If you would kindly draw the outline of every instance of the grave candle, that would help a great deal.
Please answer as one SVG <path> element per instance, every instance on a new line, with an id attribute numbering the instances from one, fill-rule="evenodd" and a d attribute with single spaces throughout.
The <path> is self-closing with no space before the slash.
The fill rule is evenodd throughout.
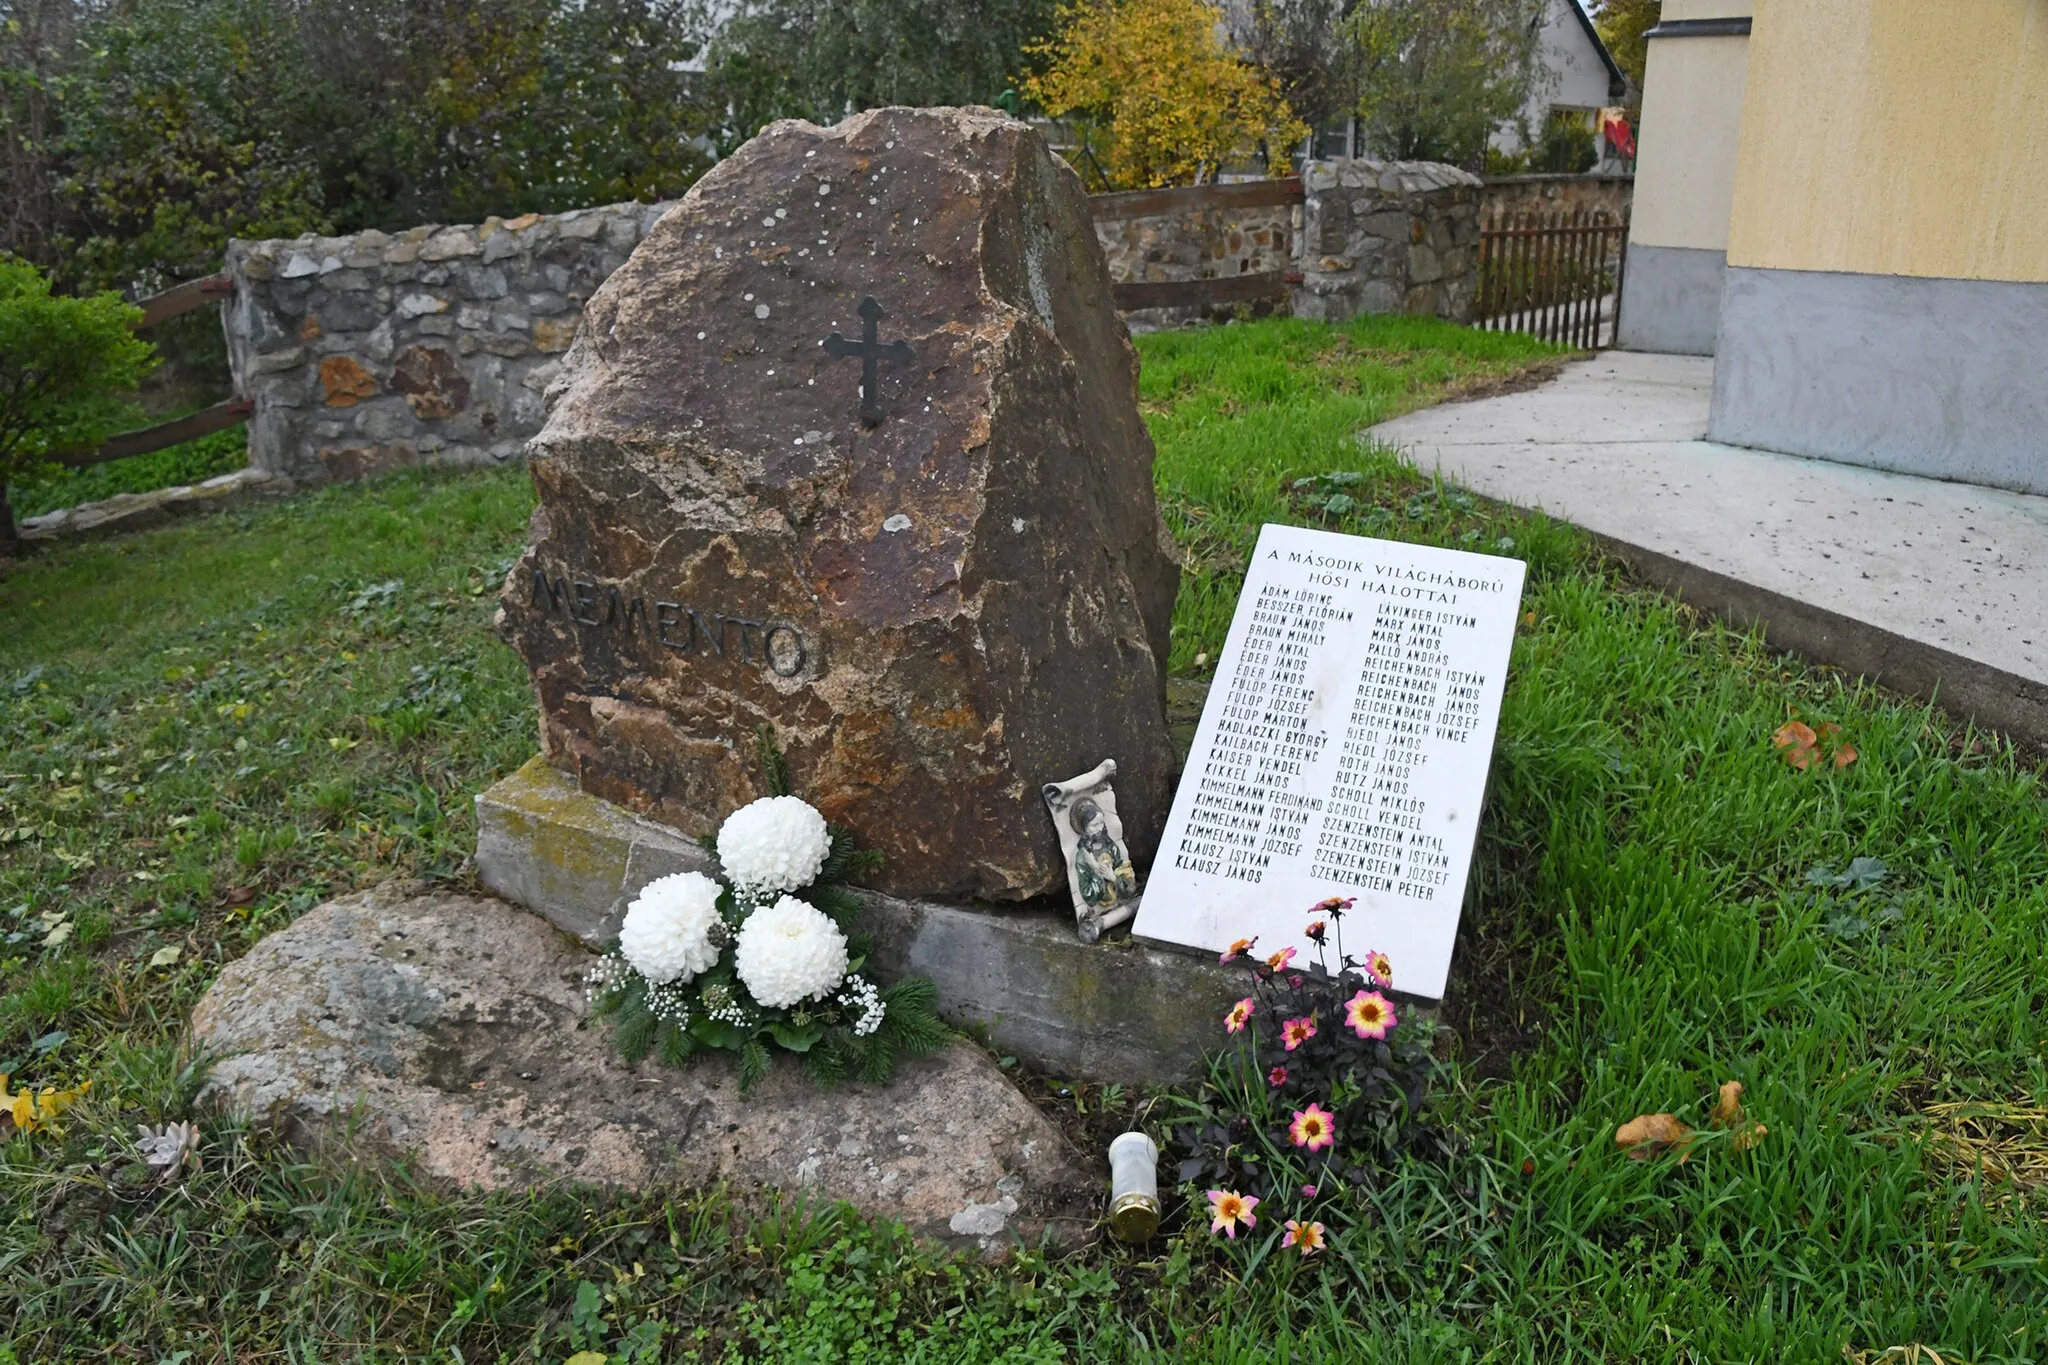
<path id="1" fill-rule="evenodd" d="M 1158 1148 L 1151 1138 L 1142 1132 L 1123 1133 L 1110 1144 L 1111 1190 L 1110 1221 L 1118 1236 L 1128 1242 L 1141 1242 L 1150 1238 L 1158 1227 L 1161 1211 L 1157 1188 Z"/>

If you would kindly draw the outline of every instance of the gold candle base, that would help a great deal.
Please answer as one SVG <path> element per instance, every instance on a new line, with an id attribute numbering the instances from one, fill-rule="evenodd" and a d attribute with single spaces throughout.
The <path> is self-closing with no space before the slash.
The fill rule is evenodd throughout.
<path id="1" fill-rule="evenodd" d="M 1139 1192 L 1123 1194 L 1112 1203 L 1109 1216 L 1112 1227 L 1117 1236 L 1123 1240 L 1134 1243 L 1149 1240 L 1157 1231 L 1161 1215 L 1159 1203 L 1155 1197 Z"/>

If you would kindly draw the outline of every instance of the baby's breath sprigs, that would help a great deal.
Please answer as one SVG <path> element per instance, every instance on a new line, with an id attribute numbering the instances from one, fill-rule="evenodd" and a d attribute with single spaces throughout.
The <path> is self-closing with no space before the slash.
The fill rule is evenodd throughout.
<path id="1" fill-rule="evenodd" d="M 836 1002 L 851 1015 L 857 1016 L 852 1025 L 852 1032 L 858 1037 L 869 1037 L 880 1028 L 886 1013 L 886 1007 L 876 986 L 858 974 L 848 975 Z"/>

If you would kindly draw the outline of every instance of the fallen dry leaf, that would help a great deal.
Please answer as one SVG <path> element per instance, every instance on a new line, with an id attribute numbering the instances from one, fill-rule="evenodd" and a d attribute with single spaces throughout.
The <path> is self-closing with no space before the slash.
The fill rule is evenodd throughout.
<path id="1" fill-rule="evenodd" d="M 1854 746 L 1844 743 L 1835 750 L 1833 761 L 1835 766 L 1838 770 L 1846 767 L 1855 762 L 1859 756 L 1858 752 Z"/>
<path id="2" fill-rule="evenodd" d="M 1740 1082 L 1731 1080 L 1722 1084 L 1719 1090 L 1719 1099 L 1712 1115 L 1713 1121 L 1722 1127 L 1731 1126 L 1742 1121 L 1743 1113 L 1740 1101 L 1744 1088 Z"/>
<path id="3" fill-rule="evenodd" d="M 1675 1148 L 1680 1153 L 1679 1161 L 1686 1160 L 1685 1149 L 1691 1141 L 1691 1130 L 1671 1113 L 1657 1113 L 1639 1116 L 1620 1126 L 1615 1133 L 1616 1144 L 1633 1160 L 1641 1161 Z"/>
<path id="4" fill-rule="evenodd" d="M 1799 771 L 1805 771 L 1815 759 L 1818 737 L 1812 728 L 1799 721 L 1790 721 L 1773 734 L 1773 741 L 1788 764 Z"/>
<path id="5" fill-rule="evenodd" d="M 238 886 L 226 891 L 221 903 L 227 907 L 240 907 L 251 903 L 258 897 L 258 889 L 252 886 Z"/>
<path id="6" fill-rule="evenodd" d="M 1722 1084 L 1719 1090 L 1719 1098 L 1711 1117 L 1716 1126 L 1731 1130 L 1730 1149 L 1739 1152 L 1749 1150 L 1758 1144 L 1768 1130 L 1764 1125 L 1747 1119 L 1741 1104 L 1741 1098 L 1744 1088 L 1740 1082 L 1731 1080 Z"/>

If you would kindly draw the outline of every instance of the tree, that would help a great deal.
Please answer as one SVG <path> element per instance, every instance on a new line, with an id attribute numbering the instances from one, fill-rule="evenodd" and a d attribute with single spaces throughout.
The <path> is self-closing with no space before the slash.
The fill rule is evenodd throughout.
<path id="1" fill-rule="evenodd" d="M 76 0 L 13 0 L 0 6 L 0 251 L 26 256 L 47 256 L 57 218 L 52 167 L 52 137 L 56 127 L 55 86 L 75 47 Z"/>
<path id="2" fill-rule="evenodd" d="M 154 362 L 154 349 L 131 332 L 141 313 L 112 292 L 85 297 L 56 297 L 42 273 L 18 258 L 0 257 L 0 554 L 18 551 L 19 543 L 6 486 L 46 474 L 54 468 L 53 456 L 96 445 L 137 418 L 139 410 L 129 396 Z"/>
<path id="3" fill-rule="evenodd" d="M 1059 36 L 1037 50 L 1048 64 L 1044 73 L 1027 81 L 1023 92 L 1053 117 L 1070 120 L 1081 141 L 1076 169 L 1098 189 L 1125 189 L 1199 183 L 1228 165 L 1263 154 L 1270 174 L 1286 174 L 1292 150 L 1309 131 L 1288 106 L 1276 78 L 1230 52 L 1219 36 L 1221 11 L 1202 0 L 1084 0 L 1061 8 Z"/>
<path id="4" fill-rule="evenodd" d="M 1645 80 L 1647 52 L 1646 34 L 1660 22 L 1662 0 L 1603 0 L 1595 17 L 1596 27 L 1617 63 L 1641 91 Z"/>
<path id="5" fill-rule="evenodd" d="M 707 96 L 723 106 L 720 150 L 730 150 L 779 117 L 801 117 L 828 125 L 862 109 L 890 105 L 994 104 L 1025 75 L 1029 51 L 1053 32 L 1056 0 L 742 0 L 729 18 L 713 23 L 726 0 L 701 0 L 700 24 L 718 29 L 708 48 Z"/>
<path id="6" fill-rule="evenodd" d="M 1361 66 L 1361 112 L 1369 145 L 1377 154 L 1403 159 L 1433 160 L 1476 169 L 1483 165 L 1487 141 L 1497 128 L 1521 114 L 1540 75 L 1535 51 L 1548 0 L 1365 0 L 1351 20 Z"/>
<path id="7" fill-rule="evenodd" d="M 1273 75 L 1292 112 L 1314 129 L 1353 113 L 1360 95 L 1361 54 L 1352 34 L 1352 18 L 1361 0 L 1255 0 L 1230 8 L 1230 39 L 1233 46 L 1254 64 Z"/>

